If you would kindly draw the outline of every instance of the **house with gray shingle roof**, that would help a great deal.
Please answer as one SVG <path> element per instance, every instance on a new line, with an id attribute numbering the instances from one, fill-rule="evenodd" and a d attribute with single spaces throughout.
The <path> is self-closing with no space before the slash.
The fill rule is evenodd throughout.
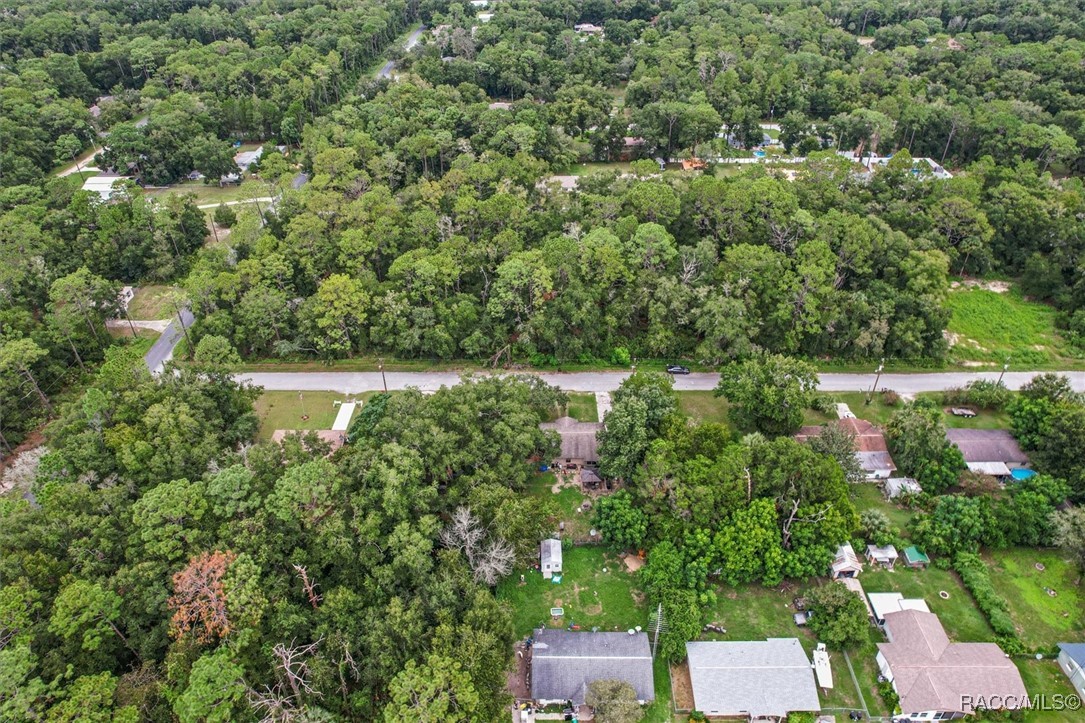
<path id="1" fill-rule="evenodd" d="M 1080 695 L 1085 696 L 1085 643 L 1058 643 L 1060 651 L 1058 658 L 1059 665 L 1069 678 L 1071 683 Z"/>
<path id="2" fill-rule="evenodd" d="M 582 422 L 567 416 L 558 419 L 554 422 L 543 423 L 538 426 L 543 430 L 556 432 L 560 438 L 560 454 L 552 461 L 556 465 L 595 466 L 598 461 L 598 446 L 597 433 L 605 427 L 602 423 Z"/>
<path id="3" fill-rule="evenodd" d="M 1027 466 L 1028 458 L 1021 449 L 1017 441 L 1007 429 L 947 429 L 947 439 L 959 448 L 970 471 L 997 477 L 1008 477 L 1012 469 Z"/>
<path id="4" fill-rule="evenodd" d="M 797 638 L 775 638 L 762 641 L 699 641 L 687 643 L 687 655 L 695 709 L 711 717 L 782 718 L 793 712 L 817 712 L 821 709 L 812 664 Z"/>
<path id="5" fill-rule="evenodd" d="M 531 659 L 531 696 L 540 706 L 572 701 L 575 706 L 584 704 L 588 686 L 596 680 L 620 680 L 628 683 L 636 690 L 637 699 L 643 704 L 655 699 L 652 660 L 648 637 L 646 633 L 602 632 L 575 632 L 563 629 L 542 628 L 535 631 Z"/>

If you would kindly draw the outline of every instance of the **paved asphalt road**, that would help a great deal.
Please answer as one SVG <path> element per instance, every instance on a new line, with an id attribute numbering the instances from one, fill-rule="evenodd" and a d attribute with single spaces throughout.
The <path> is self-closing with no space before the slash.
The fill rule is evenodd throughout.
<path id="1" fill-rule="evenodd" d="M 145 356 L 145 362 L 152 375 L 156 375 L 161 372 L 165 363 L 171 359 L 176 345 L 185 334 L 175 318 L 155 342 Z M 190 311 L 186 309 L 182 311 L 182 319 L 186 328 L 192 325 L 194 317 Z"/>
<path id="2" fill-rule="evenodd" d="M 409 35 L 405 44 L 405 49 L 409 51 L 417 44 L 425 27 L 421 25 Z M 394 60 L 388 60 L 378 72 L 376 76 L 378 79 L 385 78 L 390 78 L 395 65 Z"/>
<path id="3" fill-rule="evenodd" d="M 269 390 L 303 391 L 308 390 L 325 390 L 351 394 L 384 389 L 380 372 L 259 372 L 238 374 L 237 378 L 259 385 Z M 998 379 L 999 372 L 968 373 L 964 372 L 944 372 L 946 373 L 882 374 L 878 388 L 889 388 L 901 393 L 927 392 L 962 386 L 975 379 Z M 572 372 L 568 373 L 538 373 L 542 379 L 567 391 L 590 392 L 610 392 L 616 390 L 628 372 Z M 387 388 L 394 391 L 414 386 L 424 391 L 434 391 L 443 386 L 454 385 L 461 380 L 457 372 L 386 372 Z M 875 374 L 849 374 L 828 373 L 820 375 L 820 391 L 866 391 L 874 385 Z M 675 378 L 675 388 L 680 391 L 713 389 L 719 379 L 716 373 L 696 373 Z M 1011 389 L 1018 389 L 1034 376 L 1036 372 L 1007 372 L 1003 381 Z M 1066 372 L 1076 390 L 1085 392 L 1085 372 Z"/>

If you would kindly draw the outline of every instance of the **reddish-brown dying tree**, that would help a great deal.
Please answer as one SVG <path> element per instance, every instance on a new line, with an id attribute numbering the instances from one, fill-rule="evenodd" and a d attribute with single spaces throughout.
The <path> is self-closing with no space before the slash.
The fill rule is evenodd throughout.
<path id="1" fill-rule="evenodd" d="M 167 603 L 174 612 L 171 622 L 171 632 L 177 639 L 193 633 L 199 642 L 210 642 L 226 636 L 230 631 L 231 627 L 227 612 L 226 597 L 222 580 L 237 554 L 231 552 L 215 551 L 202 553 L 190 561 L 188 565 L 173 576 L 174 592 Z"/>

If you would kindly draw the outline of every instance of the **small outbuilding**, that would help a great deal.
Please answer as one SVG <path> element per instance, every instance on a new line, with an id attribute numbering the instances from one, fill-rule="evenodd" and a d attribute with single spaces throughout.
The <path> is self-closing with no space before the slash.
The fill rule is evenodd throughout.
<path id="1" fill-rule="evenodd" d="M 876 624 L 880 626 L 884 625 L 886 616 L 891 613 L 906 610 L 914 610 L 922 612 L 931 612 L 924 599 L 918 598 L 905 598 L 901 593 L 893 592 L 871 592 L 866 595 L 869 602 L 868 607 Z"/>
<path id="2" fill-rule="evenodd" d="M 908 567 L 924 569 L 930 564 L 930 559 L 925 553 L 913 545 L 905 548 L 904 553 L 906 563 Z"/>
<path id="3" fill-rule="evenodd" d="M 880 546 L 872 545 L 867 545 L 866 558 L 872 564 L 891 570 L 894 566 L 899 556 L 895 546 L 891 545 Z"/>
<path id="4" fill-rule="evenodd" d="M 551 579 L 553 575 L 562 573 L 563 558 L 561 541 L 557 539 L 545 539 L 540 544 L 540 569 L 545 579 Z"/>
<path id="5" fill-rule="evenodd" d="M 863 565 L 850 543 L 844 543 L 838 547 L 834 560 L 831 566 L 831 578 L 833 579 L 857 577 L 862 571 Z"/>
<path id="6" fill-rule="evenodd" d="M 883 487 L 885 495 L 888 500 L 892 500 L 906 494 L 911 495 L 915 495 L 922 492 L 922 488 L 918 481 L 912 478 L 904 477 L 891 477 L 885 480 Z"/>

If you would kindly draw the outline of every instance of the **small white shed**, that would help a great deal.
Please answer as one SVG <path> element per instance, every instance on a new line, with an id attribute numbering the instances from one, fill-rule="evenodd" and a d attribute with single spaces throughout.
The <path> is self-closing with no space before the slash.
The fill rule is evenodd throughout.
<path id="1" fill-rule="evenodd" d="M 562 552 L 561 541 L 556 539 L 546 539 L 541 542 L 540 547 L 540 569 L 545 579 L 551 579 L 555 573 L 560 575 L 562 571 Z"/>

